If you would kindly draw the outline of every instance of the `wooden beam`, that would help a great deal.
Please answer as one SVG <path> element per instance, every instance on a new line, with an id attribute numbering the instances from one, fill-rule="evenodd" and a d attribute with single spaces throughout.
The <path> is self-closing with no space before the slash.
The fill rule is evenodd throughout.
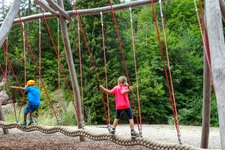
<path id="1" fill-rule="evenodd" d="M 220 6 L 222 17 L 223 17 L 223 21 L 225 21 L 225 5 L 224 0 L 220 0 Z"/>
<path id="2" fill-rule="evenodd" d="M 52 8 L 59 12 L 61 15 L 71 23 L 73 22 L 73 21 L 69 14 L 63 9 L 54 2 L 51 0 L 46 0 Z"/>
<path id="3" fill-rule="evenodd" d="M 59 16 L 57 12 L 52 9 L 52 8 L 47 5 L 48 4 L 43 1 L 44 0 L 39 0 L 39 4 L 41 4 L 43 8 L 47 11 L 48 11 L 54 16 L 58 17 Z"/>
<path id="4" fill-rule="evenodd" d="M 83 123 L 82 110 L 81 105 L 80 92 L 79 88 L 78 83 L 76 72 L 74 64 L 73 55 L 71 49 L 68 33 L 67 24 L 66 20 L 60 14 L 60 21 L 62 32 L 63 39 L 64 43 L 65 50 L 67 62 L 70 74 L 73 91 L 75 100 L 76 100 L 77 115 L 77 119 L 78 129 L 82 129 L 83 127 Z M 63 0 L 57 0 L 60 7 L 64 10 L 63 4 Z M 84 136 L 80 136 L 80 140 L 83 141 L 84 141 Z"/>
<path id="5" fill-rule="evenodd" d="M 78 10 L 78 14 L 81 16 L 98 15 L 100 12 L 105 13 L 111 12 L 111 8 L 110 6 L 107 6 L 103 7 L 87 9 Z M 136 1 L 128 3 L 115 5 L 112 6 L 115 11 L 117 11 L 127 9 L 130 7 L 135 7 L 147 5 L 150 5 L 150 1 L 148 0 L 139 0 L 141 1 Z M 34 14 L 36 15 L 32 15 L 24 17 L 21 18 L 22 22 L 26 22 L 37 21 L 38 19 L 43 17 L 42 14 Z M 51 19 L 56 17 L 50 13 L 44 13 L 46 17 L 46 18 Z M 74 10 L 70 10 L 72 11 L 65 11 L 71 16 L 76 16 L 76 11 Z M 14 21 L 14 25 L 19 25 L 20 23 L 19 19 L 15 19 Z M 154 0 L 154 3 L 158 3 L 158 0 Z M 2 23 L 3 22 L 0 22 L 0 26 Z"/>
<path id="6" fill-rule="evenodd" d="M 225 94 L 225 64 L 225 48 L 224 37 L 222 21 L 221 16 L 222 18 L 220 7 L 219 0 L 207 0 L 205 1 L 206 9 L 206 16 L 207 28 L 209 43 L 211 59 L 211 64 L 214 83 L 214 87 L 216 95 L 217 104 L 219 120 L 220 133 L 221 141 L 221 149 L 225 150 L 225 100 L 224 102 Z"/>
<path id="7" fill-rule="evenodd" d="M 7 14 L 6 18 L 1 23 L 0 34 L 1 32 L 0 37 L 0 45 L 1 47 L 11 29 L 13 22 L 19 11 L 20 4 L 23 2 L 20 0 L 14 0 L 13 4 L 12 4 L 10 9 L 8 13 Z"/>

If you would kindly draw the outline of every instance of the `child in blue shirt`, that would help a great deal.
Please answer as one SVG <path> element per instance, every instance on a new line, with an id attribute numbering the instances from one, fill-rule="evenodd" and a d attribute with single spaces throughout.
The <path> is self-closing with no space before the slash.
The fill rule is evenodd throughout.
<path id="1" fill-rule="evenodd" d="M 27 125 L 27 116 L 29 112 L 30 114 L 30 121 L 28 125 L 32 125 L 34 122 L 32 117 L 32 113 L 38 109 L 40 105 L 40 92 L 37 86 L 35 86 L 35 81 L 33 80 L 29 80 L 26 85 L 26 87 L 12 87 L 18 89 L 23 89 L 27 93 L 28 99 L 28 103 L 25 107 L 24 110 L 24 120 L 22 124 L 23 125 Z"/>

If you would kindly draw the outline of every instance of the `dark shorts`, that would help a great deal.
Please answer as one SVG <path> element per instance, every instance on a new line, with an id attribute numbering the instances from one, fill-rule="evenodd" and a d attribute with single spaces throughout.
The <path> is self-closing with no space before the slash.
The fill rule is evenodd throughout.
<path id="1" fill-rule="evenodd" d="M 24 115 L 26 115 L 31 112 L 33 113 L 35 111 L 39 108 L 39 105 L 27 105 L 26 107 L 25 105 L 24 111 Z"/>
<path id="2" fill-rule="evenodd" d="M 133 119 L 133 117 L 132 112 L 130 108 L 126 108 L 128 109 L 120 109 L 118 110 L 117 108 L 116 113 L 116 119 L 120 119 L 120 116 L 123 111 L 125 111 L 129 119 Z"/>

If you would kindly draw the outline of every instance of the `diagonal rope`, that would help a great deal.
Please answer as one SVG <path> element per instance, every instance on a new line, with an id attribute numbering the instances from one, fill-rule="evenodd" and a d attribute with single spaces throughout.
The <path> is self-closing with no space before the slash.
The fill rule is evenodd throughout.
<path id="1" fill-rule="evenodd" d="M 11 69 L 13 75 L 16 81 L 20 88 L 21 87 L 22 87 L 18 79 L 13 67 L 9 58 L 8 54 L 7 49 L 4 45 L 4 43 L 2 46 L 4 50 L 5 58 L 6 56 L 6 61 L 7 61 L 9 66 Z M 25 98 L 25 92 L 21 89 L 18 90 L 21 92 L 23 98 L 22 99 L 22 106 L 24 104 Z M 21 112 L 22 107 L 19 109 L 19 117 Z M 7 76 L 6 76 L 8 80 L 9 80 Z"/>
<path id="2" fill-rule="evenodd" d="M 177 134 L 178 140 L 180 144 L 182 144 L 181 139 L 181 137 L 178 123 L 177 112 L 175 108 L 175 106 L 176 106 L 174 101 L 172 92 L 171 91 L 170 82 L 166 66 L 165 61 L 164 53 L 163 50 L 161 41 L 160 36 L 159 30 L 158 23 L 156 16 L 156 13 L 154 7 L 154 2 L 155 1 L 151 0 L 152 12 L 153 15 L 156 28 L 157 35 L 158 41 L 158 42 L 160 49 L 162 60 L 164 67 L 164 71 L 166 79 L 166 82 L 168 90 L 170 96 L 169 97 L 172 107 L 173 114 L 174 116 Z"/>
<path id="3" fill-rule="evenodd" d="M 78 25 L 80 29 L 84 39 L 86 47 L 88 50 L 89 56 L 91 61 L 94 68 L 95 73 L 96 77 L 97 80 L 99 85 L 101 84 L 99 76 L 99 73 L 97 71 L 97 67 L 94 61 L 93 54 L 92 56 L 91 50 L 88 43 L 85 33 L 85 31 L 82 25 L 82 23 L 80 19 L 80 17 L 78 13 L 75 0 L 73 0 L 74 5 L 74 9 L 76 12 L 77 20 L 79 25 Z M 104 101 L 104 95 L 102 92 L 102 103 L 104 107 L 104 114 L 106 119 L 107 119 L 106 110 L 106 106 L 104 105 L 106 105 Z"/>
<path id="4" fill-rule="evenodd" d="M 12 100 L 13 104 L 14 114 L 17 124 L 18 122 L 18 120 L 16 112 L 15 99 L 13 93 L 12 95 Z M 11 86 L 10 80 L 9 80 L 7 76 L 7 72 L 3 70 L 3 69 L 0 64 L 0 69 L 3 75 L 7 82 L 8 82 L 9 86 Z M 12 94 L 12 89 L 10 89 L 11 91 Z M 1 96 L 4 97 L 4 95 Z M 3 98 L 2 101 L 4 100 Z M 3 94 L 4 94 L 4 93 L 3 92 Z"/>
<path id="5" fill-rule="evenodd" d="M 209 45 L 208 36 L 207 32 L 206 27 L 203 16 L 202 17 L 203 25 L 204 29 L 204 33 L 203 35 L 202 23 L 201 23 L 198 11 L 196 0 L 194 0 L 194 2 L 196 14 L 198 21 L 199 28 L 200 32 L 203 45 L 203 48 L 207 62 L 207 65 L 209 69 L 210 73 L 210 75 L 214 91 L 215 97 L 217 97 L 216 92 L 216 87 L 214 81 L 214 77 L 212 71 L 211 65 L 210 54 L 210 50 Z M 201 15 L 203 15 L 202 10 L 202 4 L 201 0 L 199 1 L 200 5 Z M 204 39 L 204 35 L 205 33 L 205 37 Z"/>
<path id="6" fill-rule="evenodd" d="M 59 61 L 60 60 L 59 55 L 57 51 L 57 49 L 52 36 L 51 31 L 48 24 L 47 19 L 42 8 L 42 6 L 39 1 L 38 5 L 39 4 L 41 12 L 47 28 L 50 39 L 53 46 L 53 48 L 55 52 L 58 59 Z M 77 109 L 75 104 L 75 100 L 74 99 L 71 91 L 70 90 L 67 78 L 65 74 L 65 72 L 60 61 L 59 62 L 59 64 L 62 72 L 64 76 L 64 80 L 66 84 L 67 88 L 68 91 L 73 105 L 75 110 L 76 114 L 78 114 L 78 110 Z M 78 120 L 78 122 L 80 122 L 80 118 L 79 115 L 77 115 Z"/>
<path id="7" fill-rule="evenodd" d="M 166 36 L 165 25 L 163 13 L 162 9 L 162 5 L 161 0 L 159 0 L 160 10 L 161 17 L 162 21 L 162 27 L 164 38 L 164 43 L 166 52 L 167 64 L 169 77 L 170 81 L 169 79 L 171 90 L 171 95 L 172 99 L 170 99 L 172 107 L 172 109 L 174 116 L 174 122 L 176 127 L 178 139 L 181 144 L 180 130 L 179 127 L 178 115 L 176 106 L 176 102 L 175 98 L 174 89 L 172 75 L 170 66 L 170 62 L 168 50 L 167 38 Z"/>
<path id="8" fill-rule="evenodd" d="M 114 25 L 114 26 L 116 29 L 117 36 L 118 42 L 120 46 L 120 52 L 122 57 L 123 63 L 126 73 L 126 74 L 128 81 L 129 86 L 130 84 L 130 80 L 127 65 L 126 67 L 126 62 L 124 53 L 122 49 L 122 44 L 120 35 L 119 30 L 116 19 L 115 12 L 112 5 L 112 0 L 108 0 L 110 1 L 111 13 L 113 17 Z M 136 108 L 137 110 L 134 100 L 134 96 L 132 91 L 132 103 L 134 108 L 134 112 L 136 119 L 136 121 L 138 125 L 138 129 L 141 135 L 141 125 L 139 124 L 138 115 L 136 111 Z"/>

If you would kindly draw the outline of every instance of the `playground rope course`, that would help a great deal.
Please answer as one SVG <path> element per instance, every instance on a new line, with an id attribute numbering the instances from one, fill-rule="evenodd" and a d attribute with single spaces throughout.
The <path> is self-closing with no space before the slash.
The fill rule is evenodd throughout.
<path id="1" fill-rule="evenodd" d="M 78 129 L 74 131 L 70 131 L 64 128 L 59 126 L 53 127 L 48 127 L 36 125 L 34 126 L 28 126 L 20 125 L 16 123 L 12 123 L 0 122 L 0 127 L 4 129 L 9 129 L 16 128 L 24 132 L 39 131 L 46 134 L 52 134 L 58 132 L 71 137 L 84 136 L 88 138 L 93 140 L 100 141 L 108 140 L 120 145 L 127 146 L 139 145 L 148 148 L 153 149 L 170 150 L 178 150 L 182 149 L 186 150 L 199 149 L 199 148 L 193 146 L 182 144 L 180 134 L 179 124 L 175 98 L 174 93 L 172 77 L 170 70 L 170 65 L 168 53 L 168 49 L 166 41 L 166 35 L 165 31 L 164 20 L 162 10 L 161 0 L 159 0 L 163 31 L 166 50 L 166 56 L 164 58 L 163 47 L 162 42 L 160 38 L 160 34 L 155 10 L 154 9 L 154 3 L 158 2 L 158 0 L 144 0 L 137 2 L 133 2 L 127 5 L 117 5 L 113 6 L 110 0 L 110 6 L 105 7 L 97 8 L 86 10 L 77 10 L 75 1 L 74 4 L 74 11 L 68 11 L 68 16 L 77 16 L 79 39 L 80 42 L 80 32 L 82 34 L 91 59 L 91 62 L 95 69 L 95 73 L 99 84 L 100 84 L 100 80 L 92 54 L 86 38 L 85 31 L 82 26 L 82 23 L 79 16 L 83 16 L 97 14 L 101 13 L 101 20 L 103 41 L 103 48 L 105 51 L 104 40 L 104 36 L 103 13 L 111 12 L 113 17 L 113 22 L 116 30 L 119 46 L 120 44 L 120 52 L 122 56 L 124 65 L 128 79 L 129 83 L 130 83 L 129 77 L 124 54 L 122 50 L 122 44 L 120 40 L 120 36 L 118 26 L 116 20 L 115 14 L 115 10 L 119 10 L 129 8 L 130 12 L 130 17 L 132 36 L 132 46 L 134 53 L 134 64 L 136 75 L 137 94 L 139 98 L 138 83 L 138 78 L 136 66 L 136 59 L 135 52 L 133 24 L 132 17 L 132 6 L 139 6 L 149 4 L 152 6 L 152 11 L 156 28 L 160 50 L 162 54 L 162 60 L 164 64 L 164 70 L 166 78 L 167 85 L 173 112 L 175 125 L 176 127 L 179 144 L 171 143 L 165 143 L 153 141 L 142 137 L 132 138 L 123 138 L 113 135 L 105 133 L 101 134 L 95 134 L 90 132 L 83 129 Z M 37 69 L 41 80 L 42 79 L 40 71 L 36 61 L 35 60 L 27 37 L 24 28 L 24 22 L 27 22 L 39 19 L 39 25 L 40 23 L 40 19 L 42 16 L 47 28 L 50 38 L 58 59 L 59 66 L 59 70 L 61 69 L 64 75 L 64 79 L 67 85 L 68 90 L 76 112 L 78 114 L 78 110 L 77 109 L 71 92 L 70 91 L 64 71 L 61 67 L 60 59 L 58 50 L 54 41 L 52 37 L 51 31 L 47 22 L 47 19 L 55 17 L 55 15 L 50 14 L 43 11 L 40 3 L 39 2 L 41 13 L 42 14 L 23 17 L 18 16 L 18 19 L 15 19 L 14 24 L 21 24 L 24 38 L 24 44 L 27 44 L 27 46 Z M 142 133 L 142 123 L 140 103 L 140 99 L 138 98 L 138 113 L 135 112 L 137 122 L 139 130 L 139 133 Z M 108 115 L 107 117 L 105 105 L 104 106 L 104 111 L 106 118 L 107 124 L 110 124 L 110 120 L 108 100 L 107 99 Z M 52 105 L 51 107 L 58 122 L 59 122 L 58 116 L 56 114 Z M 51 102 L 46 90 L 44 86 L 43 86 L 47 95 L 50 105 Z M 58 21 L 58 44 L 59 42 L 59 19 Z M 78 116 L 78 122 L 81 122 L 83 116 L 81 117 Z M 166 62 L 165 58 L 167 58 L 168 71 L 165 62 Z M 136 112 L 136 107 L 134 104 L 134 106 Z M 106 74 L 107 76 L 107 71 L 105 69 Z M 83 109 L 82 111 L 84 116 Z M 60 15 L 58 14 L 56 17 Z M 82 84 L 82 77 L 81 82 Z"/>
<path id="2" fill-rule="evenodd" d="M 1 121 L 0 123 L 0 127 L 2 128 L 9 129 L 16 128 L 24 132 L 28 132 L 37 131 L 47 134 L 51 134 L 59 132 L 67 136 L 74 137 L 80 136 L 84 136 L 90 139 L 98 141 L 103 141 L 108 140 L 113 142 L 114 143 L 124 146 L 131 146 L 138 145 L 143 146 L 147 148 L 154 150 L 195 150 L 200 149 L 198 148 L 193 146 L 187 145 L 183 145 L 171 143 L 164 143 L 155 141 L 140 137 L 134 138 L 135 139 L 129 138 L 122 138 L 114 135 L 108 134 L 95 134 L 88 131 L 86 131 L 82 129 L 77 129 L 73 131 L 70 131 L 64 128 L 59 126 L 53 127 L 48 127 L 36 125 L 34 126 L 27 126 L 21 125 L 14 123 L 6 123 Z"/>

